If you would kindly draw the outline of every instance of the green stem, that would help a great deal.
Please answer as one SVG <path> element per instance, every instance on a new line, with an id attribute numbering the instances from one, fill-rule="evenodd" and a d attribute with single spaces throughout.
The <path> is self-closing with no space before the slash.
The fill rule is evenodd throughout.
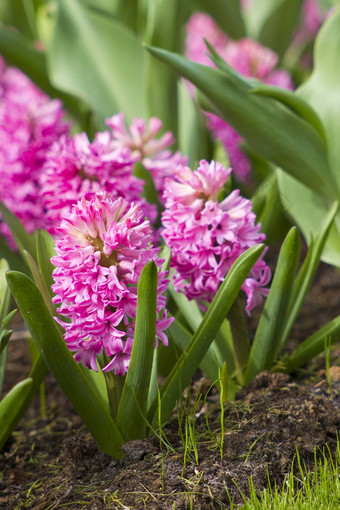
<path id="1" fill-rule="evenodd" d="M 237 381 L 242 385 L 244 384 L 244 373 L 248 360 L 250 349 L 250 344 L 247 327 L 245 322 L 244 307 L 239 296 L 238 296 L 231 307 L 228 315 L 228 319 L 230 323 L 232 334 L 234 353 L 234 355 Z"/>
<path id="2" fill-rule="evenodd" d="M 108 396 L 111 417 L 116 421 L 120 401 L 125 381 L 125 376 L 119 376 L 115 375 L 113 371 L 103 372 L 104 373 Z M 100 361 L 101 367 L 105 366 L 110 360 L 105 352 L 104 352 Z"/>

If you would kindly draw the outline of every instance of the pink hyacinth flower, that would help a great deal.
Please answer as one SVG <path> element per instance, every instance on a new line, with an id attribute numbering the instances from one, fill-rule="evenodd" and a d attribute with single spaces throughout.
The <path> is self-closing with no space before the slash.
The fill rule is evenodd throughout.
<path id="1" fill-rule="evenodd" d="M 240 196 L 239 190 L 234 190 L 222 201 L 218 202 L 218 196 L 232 171 L 213 161 L 209 163 L 202 159 L 197 170 L 193 172 L 187 167 L 178 167 L 175 171 L 175 177 L 167 180 L 164 194 L 166 208 L 162 215 L 163 230 L 161 234 L 165 242 L 172 251 L 172 266 L 174 270 L 174 285 L 176 290 L 184 292 L 188 299 L 211 302 L 225 276 L 237 258 L 247 249 L 264 240 L 266 236 L 260 232 L 261 224 L 255 224 L 255 215 L 252 211 L 252 205 L 250 201 Z M 269 292 L 265 287 L 270 281 L 270 271 L 261 257 L 250 272 L 242 286 L 247 298 L 246 310 L 248 314 Z"/>
<path id="2" fill-rule="evenodd" d="M 113 371 L 117 375 L 124 376 L 128 369 L 134 334 L 137 302 L 137 284 L 144 265 L 153 259 L 159 269 L 163 261 L 157 258 L 158 250 L 149 246 L 152 239 L 149 221 L 145 220 L 139 205 L 129 204 L 122 198 L 113 201 L 107 194 L 98 194 L 90 200 L 81 199 L 63 219 L 59 228 L 60 235 L 56 242 L 56 256 L 52 258 L 52 262 L 56 267 L 53 273 L 55 283 L 52 287 L 55 293 L 54 303 L 59 303 L 58 312 L 64 317 L 69 318 L 70 322 L 60 319 L 56 319 L 65 329 L 64 339 L 70 351 L 75 352 L 74 359 L 97 372 L 97 357 L 104 353 L 110 359 L 102 370 Z M 157 297 L 157 317 L 155 347 L 160 339 L 166 346 L 168 341 L 165 331 L 173 320 L 167 317 L 164 293 L 168 284 L 166 273 L 159 270 Z"/>
<path id="3" fill-rule="evenodd" d="M 45 226 L 44 209 L 40 199 L 40 176 L 51 145 L 63 135 L 69 131 L 69 124 L 63 121 L 64 113 L 61 102 L 57 100 L 51 100 L 41 91 L 19 70 L 7 66 L 1 58 L 0 66 L 0 199 L 23 223 L 26 229 L 30 232 Z M 7 239 L 11 247 L 15 248 L 15 244 L 6 224 L 1 221 L 0 231 Z"/>
<path id="4" fill-rule="evenodd" d="M 152 221 L 157 217 L 157 210 L 155 206 L 147 203 L 141 196 L 144 182 L 133 175 L 133 167 L 135 159 L 127 147 L 117 148 L 112 142 L 112 138 L 109 132 L 105 131 L 96 134 L 94 139 L 91 143 L 85 133 L 78 134 L 71 138 L 63 137 L 51 148 L 48 159 L 45 164 L 40 182 L 42 203 L 46 211 L 46 218 L 49 232 L 55 236 L 57 232 L 56 229 L 61 219 L 81 197 L 89 199 L 99 192 L 105 191 L 113 197 L 121 197 L 130 202 L 140 203 L 145 215 Z"/>
<path id="5" fill-rule="evenodd" d="M 288 89 L 293 89 L 293 84 L 287 71 L 274 69 L 278 62 L 278 57 L 272 50 L 264 47 L 255 41 L 247 38 L 237 41 L 229 40 L 207 14 L 197 13 L 192 15 L 187 25 L 186 54 L 187 58 L 202 64 L 214 67 L 213 61 L 206 56 L 207 50 L 204 39 L 208 41 L 228 64 L 245 77 L 257 79 L 266 84 Z M 249 174 L 251 168 L 249 160 L 240 149 L 242 138 L 229 124 L 219 117 L 210 113 L 206 114 L 208 127 L 211 131 L 214 139 L 221 141 L 227 150 L 230 162 L 238 179 L 245 180 Z M 189 90 L 193 90 L 191 85 Z"/>
<path id="6" fill-rule="evenodd" d="M 136 161 L 140 161 L 143 165 L 150 173 L 153 179 L 155 187 L 161 196 L 163 192 L 165 178 L 173 176 L 173 169 L 178 165 L 184 165 L 188 163 L 188 158 L 183 156 L 178 150 L 174 154 L 169 148 L 175 141 L 171 132 L 167 131 L 163 135 L 159 136 L 162 127 L 162 123 L 157 117 L 152 117 L 147 125 L 146 120 L 139 118 L 134 118 L 130 127 L 127 130 L 125 126 L 124 114 L 120 113 L 106 120 L 106 124 L 112 129 L 112 146 L 116 148 L 129 148 L 133 157 Z"/>

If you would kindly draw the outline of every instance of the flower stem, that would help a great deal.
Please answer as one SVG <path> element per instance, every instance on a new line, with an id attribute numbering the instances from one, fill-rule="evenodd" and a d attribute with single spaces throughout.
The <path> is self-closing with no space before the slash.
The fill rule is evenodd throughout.
<path id="1" fill-rule="evenodd" d="M 234 355 L 236 371 L 236 376 L 238 381 L 242 386 L 244 383 L 244 372 L 248 360 L 250 349 L 250 344 L 247 327 L 245 322 L 244 311 L 244 307 L 239 296 L 238 296 L 234 302 L 228 314 L 228 318 L 231 327 L 234 351 Z"/>
<path id="2" fill-rule="evenodd" d="M 125 376 L 120 376 L 116 375 L 113 371 L 104 372 L 105 379 L 108 395 L 110 411 L 111 416 L 114 420 L 117 418 L 118 410 L 123 389 L 125 381 Z M 104 351 L 102 356 L 103 366 L 105 366 L 110 361 L 108 357 Z"/>

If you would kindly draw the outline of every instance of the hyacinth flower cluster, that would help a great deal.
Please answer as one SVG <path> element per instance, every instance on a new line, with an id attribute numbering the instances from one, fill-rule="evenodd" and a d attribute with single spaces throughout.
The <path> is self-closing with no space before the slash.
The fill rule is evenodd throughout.
<path id="1" fill-rule="evenodd" d="M 157 258 L 158 249 L 151 247 L 151 230 L 149 221 L 144 219 L 143 213 L 138 205 L 127 203 L 122 197 L 115 200 L 106 194 L 97 194 L 94 198 L 87 200 L 83 198 L 76 203 L 62 221 L 59 230 L 60 235 L 56 242 L 56 255 L 51 261 L 56 267 L 53 273 L 55 283 L 52 287 L 55 294 L 54 302 L 59 304 L 58 313 L 71 321 L 57 318 L 65 330 L 64 338 L 76 361 L 97 372 L 97 357 L 101 357 L 103 372 L 112 371 L 119 376 L 124 376 L 128 370 L 134 335 L 137 301 L 137 284 L 144 265 L 153 259 L 159 269 L 163 261 Z M 168 328 L 172 321 L 164 310 L 166 301 L 163 295 L 168 283 L 166 272 L 159 270 L 157 296 L 157 318 L 155 344 L 160 340 L 167 346 L 167 337 L 164 331 Z"/>
<path id="2" fill-rule="evenodd" d="M 173 136 L 169 131 L 157 139 L 162 126 L 161 120 L 155 118 L 151 118 L 148 126 L 144 119 L 134 118 L 128 132 L 125 127 L 124 114 L 120 113 L 105 121 L 111 129 L 96 134 L 91 143 L 85 133 L 78 134 L 71 138 L 66 136 L 59 139 L 52 147 L 40 177 L 41 195 L 42 204 L 46 212 L 46 223 L 48 230 L 53 236 L 57 235 L 57 227 L 64 215 L 70 211 L 72 205 L 76 203 L 81 196 L 89 199 L 99 192 L 107 192 L 112 197 L 121 197 L 129 202 L 133 202 L 140 205 L 145 216 L 154 224 L 158 214 L 156 205 L 148 203 L 142 196 L 144 181 L 134 176 L 134 165 L 139 160 L 151 174 L 157 190 L 162 192 L 164 185 L 164 181 L 167 176 L 172 175 L 173 168 L 179 164 L 184 164 L 188 161 L 178 152 L 174 153 L 167 148 L 175 142 Z"/>
<path id="3" fill-rule="evenodd" d="M 45 226 L 44 213 L 44 207 L 40 199 L 40 178 L 43 166 L 47 159 L 48 151 L 54 142 L 69 131 L 69 124 L 63 120 L 64 114 L 61 101 L 57 100 L 51 100 L 26 77 L 22 72 L 17 69 L 6 65 L 4 61 L 0 56 L 0 199 L 22 222 L 29 232 Z M 0 231 L 7 239 L 11 247 L 16 246 L 5 222 L 0 222 Z"/>
<path id="4" fill-rule="evenodd" d="M 232 170 L 224 167 L 219 163 L 202 160 L 194 172 L 188 167 L 176 167 L 173 179 L 167 179 L 164 195 L 166 208 L 162 215 L 163 230 L 161 236 L 172 251 L 172 267 L 174 271 L 173 278 L 175 289 L 184 293 L 190 299 L 195 299 L 204 309 L 204 302 L 211 302 L 225 276 L 237 258 L 247 249 L 264 240 L 266 236 L 260 232 L 261 224 L 256 224 L 251 202 L 241 196 L 239 190 L 234 190 L 219 203 L 218 198 Z M 270 270 L 261 257 L 255 264 L 242 286 L 247 298 L 246 309 L 248 314 L 269 292 L 265 287 L 269 282 L 271 275 Z"/>
<path id="5" fill-rule="evenodd" d="M 202 13 L 194 13 L 187 23 L 186 55 L 189 59 L 205 65 L 214 66 L 213 62 L 206 56 L 207 50 L 204 39 L 208 41 L 225 61 L 238 72 L 247 78 L 256 79 L 268 85 L 272 85 L 286 89 L 294 89 L 289 73 L 284 70 L 275 69 L 278 63 L 278 56 L 270 49 L 249 38 L 245 38 L 238 41 L 230 40 L 219 28 L 215 22 L 209 15 Z M 221 141 L 227 150 L 230 162 L 236 176 L 240 180 L 245 180 L 250 172 L 250 163 L 248 159 L 240 149 L 241 137 L 232 127 L 219 117 L 213 114 L 206 114 L 208 128 L 211 130 L 214 139 Z"/>
<path id="6" fill-rule="evenodd" d="M 106 123 L 112 132 L 112 146 L 116 148 L 129 148 L 132 156 L 135 160 L 140 162 L 151 174 L 155 187 L 161 199 L 164 188 L 165 179 L 172 176 L 174 168 L 178 165 L 186 165 L 188 162 L 188 158 L 184 156 L 178 151 L 173 152 L 168 148 L 176 142 L 172 134 L 169 130 L 159 137 L 162 126 L 161 120 L 155 117 L 151 117 L 148 124 L 143 118 L 134 118 L 130 127 L 126 130 L 124 114 L 120 113 L 107 120 Z"/>

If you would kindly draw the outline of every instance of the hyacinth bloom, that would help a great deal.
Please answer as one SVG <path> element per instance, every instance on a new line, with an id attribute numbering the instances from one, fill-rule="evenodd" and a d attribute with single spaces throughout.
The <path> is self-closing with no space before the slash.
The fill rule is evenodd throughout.
<path id="1" fill-rule="evenodd" d="M 234 190 L 219 203 L 218 196 L 232 171 L 213 161 L 209 163 L 203 159 L 193 173 L 189 167 L 177 167 L 174 179 L 167 179 L 164 195 L 166 202 L 166 208 L 162 215 L 163 230 L 161 235 L 172 251 L 172 265 L 174 272 L 174 285 L 176 290 L 184 292 L 189 299 L 211 302 L 225 276 L 237 258 L 247 249 L 264 240 L 266 236 L 260 232 L 261 224 L 256 224 L 251 202 L 240 195 L 239 190 Z M 246 310 L 248 314 L 269 292 L 265 287 L 270 279 L 270 271 L 261 257 L 252 269 L 242 286 L 247 298 Z"/>
<path id="2" fill-rule="evenodd" d="M 130 127 L 126 130 L 125 123 L 124 114 L 120 113 L 106 120 L 106 124 L 112 129 L 112 146 L 116 148 L 129 148 L 133 157 L 142 163 L 145 168 L 150 172 L 156 189 L 162 196 L 165 178 L 173 176 L 173 169 L 179 164 L 184 165 L 188 163 L 188 158 L 183 156 L 179 151 L 173 152 L 168 148 L 175 142 L 172 132 L 168 131 L 161 136 L 159 134 L 162 128 L 162 121 L 155 117 L 152 117 L 147 125 L 145 120 L 141 118 L 134 118 Z"/>
<path id="3" fill-rule="evenodd" d="M 213 62 L 206 56 L 207 50 L 204 39 L 208 41 L 228 64 L 245 77 L 257 79 L 266 84 L 292 90 L 293 85 L 289 75 L 285 70 L 275 70 L 279 58 L 272 50 L 264 47 L 255 41 L 247 38 L 237 41 L 229 40 L 213 20 L 207 14 L 195 13 L 190 19 L 187 25 L 186 56 L 191 60 L 210 66 L 214 66 Z M 228 153 L 231 165 L 237 177 L 241 180 L 246 179 L 250 171 L 250 163 L 239 147 L 242 138 L 230 125 L 216 115 L 207 114 L 208 127 L 216 140 L 220 140 L 224 145 Z"/>
<path id="4" fill-rule="evenodd" d="M 70 351 L 75 352 L 74 360 L 97 372 L 97 357 L 105 353 L 109 360 L 103 368 L 104 371 L 114 371 L 115 375 L 124 376 L 128 369 L 134 334 L 137 300 L 137 283 L 144 265 L 150 260 L 154 260 L 158 268 L 164 262 L 157 258 L 158 249 L 150 247 L 151 237 L 150 224 L 144 217 L 138 205 L 129 204 L 122 198 L 114 200 L 106 194 L 98 194 L 90 200 L 80 199 L 62 221 L 59 229 L 60 235 L 56 242 L 56 256 L 52 258 L 52 262 L 56 267 L 53 273 L 55 283 L 52 287 L 55 293 L 54 302 L 60 304 L 58 311 L 63 317 L 70 318 L 70 323 L 57 318 L 65 330 L 64 338 Z M 167 337 L 165 331 L 173 320 L 166 317 L 164 293 L 168 283 L 165 272 L 159 271 L 157 298 L 157 317 L 155 344 L 160 340 L 167 346 Z"/>
<path id="5" fill-rule="evenodd" d="M 5 65 L 1 58 L 0 66 L 0 198 L 11 211 L 17 215 L 29 232 L 44 226 L 44 209 L 39 197 L 39 184 L 42 167 L 47 158 L 47 154 L 52 144 L 62 135 L 69 131 L 69 124 L 63 121 L 64 114 L 61 102 L 57 100 L 51 100 L 41 91 L 19 70 Z M 6 236 L 10 245 L 14 248 L 15 244 L 5 223 L 0 223 L 0 232 Z"/>
<path id="6" fill-rule="evenodd" d="M 133 166 L 136 159 L 132 155 L 128 147 L 115 147 L 112 143 L 112 138 L 109 131 L 97 133 L 92 144 L 85 133 L 77 134 L 72 138 L 64 137 L 54 144 L 49 153 L 49 157 L 44 166 L 40 181 L 42 202 L 46 212 L 46 222 L 51 235 L 57 235 L 57 228 L 62 218 L 81 197 L 89 199 L 99 192 L 105 191 L 113 197 L 121 197 L 130 202 L 140 203 L 144 213 L 152 222 L 157 215 L 156 207 L 147 203 L 141 196 L 144 182 L 133 175 Z"/>

